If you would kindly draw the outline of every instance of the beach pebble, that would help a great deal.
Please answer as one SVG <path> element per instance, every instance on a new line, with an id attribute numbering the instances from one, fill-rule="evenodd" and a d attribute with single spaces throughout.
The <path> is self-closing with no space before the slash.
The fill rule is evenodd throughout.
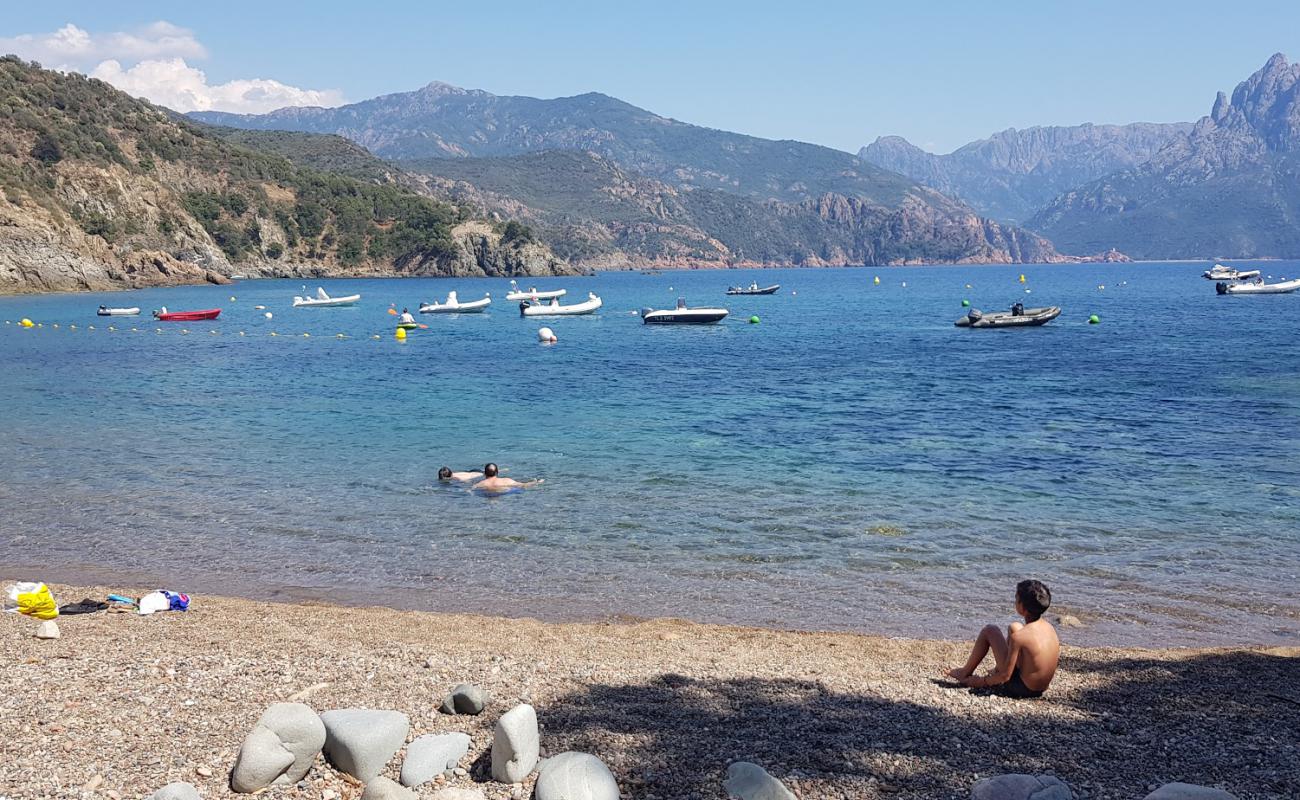
<path id="1" fill-rule="evenodd" d="M 491 753 L 491 774 L 494 780 L 504 783 L 520 782 L 531 773 L 537 763 L 540 744 L 536 713 L 532 705 L 522 704 L 510 710 L 499 719 L 496 725 Z"/>
<path id="2" fill-rule="evenodd" d="M 59 628 L 55 620 L 50 619 L 40 623 L 35 634 L 36 638 L 41 639 L 58 639 L 61 635 Z"/>
<path id="3" fill-rule="evenodd" d="M 592 755 L 578 752 L 564 752 L 546 760 L 539 769 L 535 790 L 535 800 L 618 800 L 620 796 L 617 783 L 610 771 L 601 760 Z"/>
<path id="4" fill-rule="evenodd" d="M 728 768 L 724 787 L 730 796 L 744 800 L 796 800 L 795 796 L 784 784 L 758 765 L 750 762 L 740 761 L 731 764 Z"/>
<path id="5" fill-rule="evenodd" d="M 200 800 L 199 792 L 192 784 L 185 782 L 172 782 L 159 789 L 149 796 L 149 800 Z"/>
<path id="6" fill-rule="evenodd" d="M 1006 774 L 980 780 L 972 787 L 971 800 L 1073 800 L 1073 794 L 1068 786 L 1055 777 L 1047 775 Z"/>
<path id="7" fill-rule="evenodd" d="M 378 775 L 405 742 L 409 729 L 408 715 L 395 711 L 363 709 L 328 710 L 320 715 L 326 731 L 324 750 L 326 756 L 336 768 L 363 781 L 368 781 Z"/>
<path id="8" fill-rule="evenodd" d="M 1057 626 L 1062 627 L 1073 628 L 1084 627 L 1084 623 L 1076 617 L 1068 614 L 1058 616 L 1057 621 Z"/>
<path id="9" fill-rule="evenodd" d="M 425 783 L 447 770 L 456 768 L 459 761 L 467 754 L 472 738 L 461 731 L 439 735 L 429 734 L 418 737 L 407 746 L 406 755 L 401 768 L 400 778 L 402 785 L 410 787 Z"/>
<path id="10" fill-rule="evenodd" d="M 460 684 L 453 689 L 444 700 L 440 710 L 446 714 L 478 715 L 484 710 L 489 698 L 488 694 L 472 684 Z"/>
<path id="11" fill-rule="evenodd" d="M 380 776 L 368 781 L 361 796 L 361 800 L 416 800 L 417 796 L 411 789 L 404 787 L 388 778 Z"/>
<path id="12" fill-rule="evenodd" d="M 482 791 L 476 788 L 445 788 L 436 792 L 431 796 L 431 800 L 486 800 L 485 796 Z"/>
<path id="13" fill-rule="evenodd" d="M 321 719 L 310 707 L 300 703 L 276 703 L 267 708 L 241 746 L 231 773 L 231 788 L 237 793 L 251 793 L 273 785 L 290 785 L 302 779 L 308 772 L 326 740 L 326 731 Z"/>
<path id="14" fill-rule="evenodd" d="M 1162 786 L 1146 796 L 1145 800 L 1236 800 L 1235 796 L 1223 790 L 1184 783 L 1170 783 Z"/>

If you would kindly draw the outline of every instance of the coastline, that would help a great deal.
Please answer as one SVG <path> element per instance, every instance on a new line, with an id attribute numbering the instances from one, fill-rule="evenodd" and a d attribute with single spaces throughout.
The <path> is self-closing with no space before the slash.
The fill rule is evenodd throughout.
<path id="1" fill-rule="evenodd" d="M 1051 773 L 1068 782 L 1081 798 L 1142 797 L 1150 785 L 1173 781 L 1221 786 L 1243 799 L 1291 796 L 1300 784 L 1300 751 L 1291 722 L 1300 699 L 1294 683 L 1300 648 L 1138 649 L 1065 647 L 1060 675 L 1043 701 L 1017 701 L 941 687 L 930 679 L 965 657 L 966 643 L 704 625 L 670 618 L 631 622 L 571 623 L 306 603 L 276 603 L 196 595 L 190 611 L 145 616 L 103 613 L 60 617 L 61 640 L 37 641 L 34 620 L 7 614 L 0 625 L 0 652 L 6 664 L 0 709 L 21 734 L 4 743 L 0 777 L 6 797 L 146 795 L 172 780 L 192 781 L 205 798 L 232 797 L 225 780 L 241 741 L 265 706 L 301 694 L 316 711 L 353 706 L 396 709 L 411 716 L 411 735 L 461 730 L 473 737 L 464 775 L 445 785 L 482 788 L 488 798 L 510 798 L 511 786 L 479 782 L 496 717 L 521 700 L 537 706 L 544 756 L 575 749 L 597 755 L 613 770 L 625 798 L 724 797 L 721 782 L 729 760 L 755 760 L 804 798 L 965 798 L 976 779 L 1007 772 Z M 266 797 L 318 797 L 327 788 L 344 800 L 359 797 L 361 791 L 318 759 L 302 788 L 272 789 Z M 443 716 L 435 710 L 450 687 L 475 682 L 493 694 L 488 710 L 479 717 Z M 51 586 L 61 604 L 107 595 L 107 588 L 56 584 Z"/>

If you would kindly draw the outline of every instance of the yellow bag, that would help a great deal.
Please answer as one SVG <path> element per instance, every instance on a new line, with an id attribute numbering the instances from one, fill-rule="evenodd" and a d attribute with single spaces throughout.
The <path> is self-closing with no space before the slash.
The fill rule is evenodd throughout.
<path id="1" fill-rule="evenodd" d="M 16 603 L 17 611 L 22 614 L 44 620 L 55 619 L 58 615 L 58 608 L 55 600 L 47 585 L 41 582 L 19 582 L 9 588 L 9 598 Z"/>

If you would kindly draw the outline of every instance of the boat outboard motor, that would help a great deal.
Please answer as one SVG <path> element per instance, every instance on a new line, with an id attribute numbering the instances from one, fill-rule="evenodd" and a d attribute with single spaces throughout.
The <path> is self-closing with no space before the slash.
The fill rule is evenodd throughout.
<path id="1" fill-rule="evenodd" d="M 1011 308 L 1012 316 L 1024 316 L 1024 306 L 1022 302 L 1018 302 L 1013 304 Z"/>
<path id="2" fill-rule="evenodd" d="M 640 312 L 640 317 L 644 318 L 655 310 L 648 307 L 643 307 Z"/>
<path id="3" fill-rule="evenodd" d="M 1228 294 L 1228 284 L 1221 281 L 1216 283 L 1216 293 L 1219 295 L 1224 295 Z"/>
<path id="4" fill-rule="evenodd" d="M 525 311 L 530 305 L 528 301 L 525 300 L 520 302 L 519 307 L 521 316 L 526 316 Z"/>
<path id="5" fill-rule="evenodd" d="M 982 312 L 977 309 L 973 308 L 968 312 L 967 317 L 971 324 L 976 323 L 982 319 Z"/>

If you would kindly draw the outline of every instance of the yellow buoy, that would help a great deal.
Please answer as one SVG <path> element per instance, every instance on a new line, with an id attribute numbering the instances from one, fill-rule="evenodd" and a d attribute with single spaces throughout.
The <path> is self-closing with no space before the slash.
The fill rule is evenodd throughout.
<path id="1" fill-rule="evenodd" d="M 873 280 L 873 284 L 876 285 L 880 285 L 881 282 L 879 276 L 875 276 Z"/>
<path id="2" fill-rule="evenodd" d="M 20 321 L 20 325 L 25 328 L 30 328 L 34 327 L 34 323 L 28 318 L 24 318 Z"/>
<path id="3" fill-rule="evenodd" d="M 1019 278 L 1019 282 L 1022 283 L 1022 284 L 1026 282 L 1026 277 L 1024 274 L 1020 274 Z"/>
<path id="4" fill-rule="evenodd" d="M 401 328 L 397 328 L 395 334 L 395 338 L 400 341 L 404 341 L 407 337 L 406 329 Z"/>

